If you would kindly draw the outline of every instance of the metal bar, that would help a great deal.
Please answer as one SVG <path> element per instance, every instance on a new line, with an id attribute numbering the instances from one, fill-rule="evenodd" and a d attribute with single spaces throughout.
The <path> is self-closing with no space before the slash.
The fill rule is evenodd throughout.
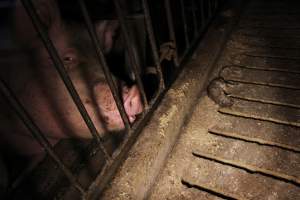
<path id="1" fill-rule="evenodd" d="M 147 1 L 148 0 L 142 0 L 143 8 L 145 17 L 145 21 L 149 39 L 151 47 L 154 60 L 158 74 L 160 82 L 160 89 L 164 89 L 165 87 L 162 71 L 160 63 L 160 57 L 159 59 L 158 49 L 156 43 L 152 25 L 152 23 L 149 11 L 149 7 Z"/>
<path id="2" fill-rule="evenodd" d="M 43 27 L 38 15 L 31 0 L 21 0 L 23 5 L 25 8 L 32 21 L 32 22 L 42 41 L 48 51 L 51 58 L 54 63 L 54 66 L 58 72 L 75 104 L 85 122 L 91 133 L 94 138 L 99 144 L 107 160 L 110 160 L 110 157 L 105 148 L 101 143 L 101 138 L 93 123 L 78 94 L 69 76 L 68 75 L 66 70 L 52 42 L 47 34 L 47 32 L 41 27 Z"/>
<path id="3" fill-rule="evenodd" d="M 151 101 L 149 105 L 150 109 L 146 110 L 149 112 L 144 112 L 139 120 L 141 120 L 137 123 L 135 123 L 130 131 L 133 133 L 126 137 L 125 138 L 121 145 L 114 153 L 112 159 L 113 161 L 104 167 L 104 169 L 98 174 L 96 178 L 93 182 L 89 187 L 86 194 L 85 198 L 88 199 L 99 199 L 99 196 L 104 189 L 105 188 L 106 188 L 109 181 L 112 177 L 118 168 L 118 167 L 126 157 L 132 145 L 133 145 L 137 138 L 142 128 L 144 127 L 160 101 L 162 98 L 166 90 L 162 90 L 164 91 L 158 94 L 160 95 L 155 96 L 153 100 Z"/>
<path id="4" fill-rule="evenodd" d="M 83 197 L 85 194 L 85 192 L 83 188 L 69 169 L 67 168 L 56 154 L 53 149 L 50 143 L 41 131 L 37 125 L 36 125 L 31 117 L 23 107 L 11 90 L 8 87 L 3 80 L 0 80 L 0 91 L 21 120 L 22 120 L 24 124 L 27 128 L 32 134 L 33 136 L 39 143 L 47 152 L 58 165 L 70 181 L 72 184 L 81 194 Z"/>
<path id="5" fill-rule="evenodd" d="M 196 11 L 197 7 L 195 5 L 195 0 L 193 0 L 191 1 L 192 7 L 193 22 L 194 28 L 194 37 L 198 35 L 199 32 L 197 26 L 197 20 Z"/>
<path id="6" fill-rule="evenodd" d="M 216 7 L 215 5 L 216 9 L 218 9 L 220 4 L 220 0 L 216 0 Z"/>
<path id="7" fill-rule="evenodd" d="M 212 14 L 213 15 L 215 8 L 215 0 L 210 0 L 211 4 L 210 2 Z"/>
<path id="8" fill-rule="evenodd" d="M 181 13 L 182 21 L 183 19 L 184 33 L 185 39 L 187 47 L 188 49 L 190 46 L 190 45 L 188 37 L 188 33 L 187 24 L 185 10 L 183 0 L 180 0 Z"/>
<path id="9" fill-rule="evenodd" d="M 222 1 L 221 0 L 217 0 L 216 7 L 217 8 L 219 8 L 222 3 Z"/>
<path id="10" fill-rule="evenodd" d="M 81 10 L 83 18 L 84 16 L 85 23 L 95 49 L 101 67 L 103 72 L 104 72 L 105 76 L 113 95 L 113 97 L 115 101 L 126 129 L 128 130 L 131 126 L 127 115 L 121 99 L 118 94 L 118 90 L 115 84 L 114 83 L 111 73 L 108 67 L 102 50 L 100 46 L 100 43 L 95 31 L 94 27 L 92 23 L 85 4 L 82 0 L 78 0 Z"/>
<path id="11" fill-rule="evenodd" d="M 207 0 L 208 4 L 207 11 L 208 9 L 208 19 L 210 19 L 212 15 L 212 9 L 211 0 Z"/>
<path id="12" fill-rule="evenodd" d="M 217 10 L 217 9 L 218 5 L 217 7 L 218 0 L 213 0 L 213 13 L 215 14 Z"/>
<path id="13" fill-rule="evenodd" d="M 113 0 L 117 15 L 118 19 L 120 23 L 122 32 L 126 43 L 126 45 L 131 63 L 132 64 L 132 68 L 135 75 L 138 87 L 140 91 L 141 95 L 145 108 L 146 110 L 148 107 L 148 101 L 145 92 L 143 84 L 139 73 L 138 72 L 138 68 L 136 58 L 134 55 L 134 51 L 130 41 L 129 31 L 126 25 L 126 23 L 125 16 L 121 7 L 118 0 Z"/>
<path id="14" fill-rule="evenodd" d="M 179 59 L 179 63 L 181 63 L 185 60 L 187 56 L 190 52 L 191 48 L 195 48 L 196 43 L 197 45 L 197 40 L 199 36 L 198 35 L 196 39 L 195 37 L 195 39 L 191 41 L 191 44 L 189 49 L 185 49 L 185 50 L 180 56 L 178 59 Z"/>
<path id="15" fill-rule="evenodd" d="M 205 28 L 206 24 L 206 19 L 204 9 L 204 1 L 206 0 L 199 0 L 201 1 L 200 5 L 201 19 L 201 26 L 202 30 Z"/>
<path id="16" fill-rule="evenodd" d="M 174 63 L 177 68 L 178 66 L 179 68 L 178 53 L 177 44 L 176 40 L 175 31 L 173 24 L 173 20 L 170 6 L 170 1 L 168 0 L 164 0 L 165 8 L 166 9 L 167 21 L 169 32 L 169 36 L 171 41 L 174 43 L 176 51 L 175 50 Z"/>
<path id="17" fill-rule="evenodd" d="M 218 5 L 218 0 L 214 0 L 214 9 L 216 12 Z"/>

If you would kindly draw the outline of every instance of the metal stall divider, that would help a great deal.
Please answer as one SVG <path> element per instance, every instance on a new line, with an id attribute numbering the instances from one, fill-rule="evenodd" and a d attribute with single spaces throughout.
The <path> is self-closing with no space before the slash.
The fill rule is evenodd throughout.
<path id="1" fill-rule="evenodd" d="M 130 129 L 130 123 L 128 117 L 122 104 L 121 99 L 118 94 L 117 88 L 113 81 L 111 73 L 110 73 L 107 65 L 102 51 L 100 47 L 99 40 L 96 35 L 95 31 L 88 13 L 87 9 L 83 0 L 78 0 L 79 6 L 80 4 L 81 11 L 85 21 L 85 23 L 95 48 L 96 54 L 97 52 L 98 59 L 103 70 L 107 81 L 108 81 L 110 89 L 111 89 L 114 99 L 117 105 L 119 111 L 121 115 L 123 121 L 125 125 L 126 129 Z"/>
<path id="2" fill-rule="evenodd" d="M 169 40 L 170 38 L 169 45 L 166 47 L 173 49 L 173 53 L 172 57 L 174 62 L 174 65 L 178 68 L 180 63 L 178 57 L 177 44 L 176 40 L 175 31 L 172 14 L 171 10 L 170 1 L 168 0 L 164 0 L 164 3 L 166 12 L 169 35 Z"/>
<path id="3" fill-rule="evenodd" d="M 125 39 L 126 48 L 128 49 L 129 56 L 133 71 L 135 75 L 138 87 L 140 90 L 143 102 L 146 109 L 148 108 L 148 100 L 147 100 L 144 87 L 137 69 L 138 69 L 136 58 L 134 55 L 134 52 L 131 43 L 129 35 L 129 31 L 127 26 L 126 25 L 125 16 L 120 5 L 118 0 L 113 0 L 117 15 L 118 19 L 120 22 L 122 33 Z"/>
<path id="4" fill-rule="evenodd" d="M 195 0 L 192 0 L 191 2 L 192 10 L 193 20 L 194 32 L 194 36 L 196 39 L 199 34 L 198 26 L 197 25 L 197 21 L 196 10 L 198 9 L 195 4 Z"/>
<path id="5" fill-rule="evenodd" d="M 63 172 L 78 191 L 84 196 L 85 192 L 83 188 L 72 173 L 63 163 L 56 153 L 54 151 L 50 143 L 45 136 L 41 131 L 38 126 L 37 126 L 18 100 L 10 90 L 7 86 L 3 80 L 0 80 L 0 93 L 2 93 L 8 103 L 16 113 L 20 119 L 21 119 L 24 124 L 32 134 L 33 136 L 47 152 L 53 159 L 58 165 Z"/>
<path id="6" fill-rule="evenodd" d="M 150 15 L 149 8 L 147 0 L 142 0 L 143 10 L 144 11 L 146 27 L 150 43 L 153 57 L 156 67 L 156 69 L 158 73 L 159 83 L 160 83 L 159 86 L 158 95 L 163 90 L 165 89 L 165 85 L 162 72 L 161 64 L 156 43 L 153 29 L 152 25 L 152 21 Z"/>
<path id="7" fill-rule="evenodd" d="M 54 65 L 65 85 L 77 108 L 90 131 L 93 137 L 97 142 L 104 155 L 106 162 L 104 166 L 95 179 L 89 186 L 87 190 L 82 187 L 76 178 L 72 173 L 62 162 L 46 138 L 33 121 L 21 104 L 14 96 L 2 81 L 0 81 L 0 90 L 6 97 L 14 109 L 18 114 L 24 123 L 31 131 L 33 135 L 46 150 L 49 155 L 56 161 L 60 168 L 68 178 L 73 186 L 79 191 L 83 199 L 93 199 L 99 195 L 113 175 L 135 141 L 138 135 L 165 92 L 166 88 L 161 65 L 164 55 L 159 55 L 157 40 L 155 36 L 152 24 L 153 22 L 150 15 L 149 5 L 147 0 L 141 0 L 146 30 L 159 82 L 158 90 L 155 96 L 149 101 L 146 96 L 145 89 L 140 75 L 138 71 L 137 61 L 130 43 L 129 30 L 126 24 L 126 16 L 118 0 L 112 0 L 116 10 L 117 18 L 120 23 L 122 33 L 125 39 L 125 43 L 136 80 L 144 105 L 144 111 L 139 119 L 133 124 L 130 124 L 129 120 L 111 73 L 106 62 L 105 57 L 99 43 L 99 39 L 96 34 L 86 6 L 84 0 L 77 0 L 79 4 L 84 21 L 90 37 L 94 46 L 96 54 L 110 88 L 126 129 L 127 134 L 120 146 L 116 149 L 112 155 L 109 155 L 102 142 L 102 139 L 95 127 L 74 86 L 52 42 L 43 28 L 42 24 L 31 0 L 21 0 L 35 28 L 54 63 Z M 189 39 L 187 16 L 185 9 L 185 2 L 182 0 L 179 1 L 181 9 L 180 16 L 183 22 L 185 49 L 183 55 L 178 55 L 178 51 L 177 40 L 175 32 L 174 21 L 170 4 L 175 3 L 168 0 L 164 0 L 163 4 L 166 12 L 166 19 L 168 27 L 169 41 L 167 47 L 173 49 L 172 61 L 177 69 L 189 51 L 195 44 L 209 22 L 219 5 L 219 0 L 213 1 L 209 0 L 206 5 L 203 0 L 197 5 L 196 0 L 192 0 L 192 12 L 194 31 L 193 38 Z M 201 14 L 201 18 L 197 19 L 196 9 Z M 201 26 L 199 24 L 196 20 L 201 20 Z M 204 9 L 208 9 L 206 12 L 208 16 L 205 15 Z"/>
<path id="8" fill-rule="evenodd" d="M 184 35 L 187 49 L 188 48 L 190 47 L 190 44 L 188 36 L 187 22 L 186 15 L 184 7 L 184 3 L 183 0 L 180 0 L 181 14 L 181 16 L 183 21 L 184 31 Z"/>
<path id="9" fill-rule="evenodd" d="M 79 96 L 69 76 L 68 75 L 63 63 L 60 58 L 52 42 L 48 36 L 46 31 L 43 28 L 42 24 L 31 0 L 22 0 L 22 2 L 33 23 L 33 24 L 41 39 L 43 43 L 48 51 L 50 56 L 54 63 L 54 65 L 56 69 L 61 77 L 68 91 L 72 98 L 80 113 L 91 133 L 93 137 L 99 144 L 107 160 L 110 160 L 110 157 L 105 148 L 102 144 L 101 142 L 101 138 L 92 121 Z"/>

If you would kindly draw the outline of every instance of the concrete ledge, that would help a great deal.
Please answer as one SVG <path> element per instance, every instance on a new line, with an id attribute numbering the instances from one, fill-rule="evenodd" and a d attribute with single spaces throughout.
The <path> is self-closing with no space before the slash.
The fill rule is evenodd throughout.
<path id="1" fill-rule="evenodd" d="M 213 23 L 205 35 L 201 43 L 198 47 L 191 61 L 187 63 L 182 72 L 167 93 L 158 108 L 154 113 L 152 118 L 142 132 L 134 145 L 130 151 L 127 158 L 108 187 L 103 193 L 101 199 L 109 200 L 114 199 L 145 199 L 151 191 L 153 185 L 161 170 L 164 166 L 166 160 L 180 134 L 182 126 L 193 109 L 197 99 L 206 88 L 209 76 L 213 70 L 216 61 L 220 53 L 224 46 L 230 31 L 231 27 L 230 23 L 224 23 L 220 24 L 220 20 L 216 20 L 217 23 Z"/>

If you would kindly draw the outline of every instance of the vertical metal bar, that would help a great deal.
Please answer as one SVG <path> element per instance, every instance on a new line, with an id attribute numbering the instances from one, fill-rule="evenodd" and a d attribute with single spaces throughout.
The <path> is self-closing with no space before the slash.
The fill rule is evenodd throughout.
<path id="1" fill-rule="evenodd" d="M 190 47 L 190 43 L 188 38 L 188 34 L 187 23 L 186 18 L 185 9 L 184 5 L 183 0 L 180 0 L 181 13 L 182 21 L 183 19 L 184 33 L 185 39 L 187 47 L 188 48 Z"/>
<path id="2" fill-rule="evenodd" d="M 216 8 L 216 1 L 218 0 L 213 0 L 212 6 L 213 10 L 213 14 L 215 12 Z"/>
<path id="3" fill-rule="evenodd" d="M 216 0 L 213 0 L 212 4 L 213 16 L 215 14 L 216 8 Z"/>
<path id="4" fill-rule="evenodd" d="M 114 83 L 112 76 L 105 60 L 105 58 L 100 46 L 100 43 L 95 31 L 94 27 L 92 23 L 85 4 L 82 0 L 78 0 L 79 5 L 81 9 L 82 15 L 84 17 L 85 23 L 93 44 L 100 63 L 100 65 L 105 75 L 107 81 L 111 90 L 118 109 L 126 129 L 128 130 L 131 126 L 127 115 L 121 99 L 118 94 L 118 91 L 116 86 Z"/>
<path id="5" fill-rule="evenodd" d="M 219 0 L 216 0 L 215 10 L 216 9 L 217 10 L 219 6 L 219 2 L 220 4 Z"/>
<path id="6" fill-rule="evenodd" d="M 173 20 L 171 11 L 170 2 L 169 0 L 164 0 L 165 8 L 166 9 L 167 21 L 169 32 L 169 36 L 172 42 L 174 42 L 175 50 L 176 48 L 174 59 L 174 63 L 176 67 L 179 67 L 178 54 L 177 44 L 176 40 L 175 31 L 173 24 Z"/>
<path id="7" fill-rule="evenodd" d="M 43 43 L 48 51 L 50 56 L 54 63 L 54 65 L 56 69 L 61 77 L 64 83 L 76 106 L 85 122 L 91 133 L 94 138 L 99 143 L 100 147 L 104 154 L 106 159 L 109 161 L 110 160 L 110 156 L 101 142 L 101 138 L 93 123 L 78 94 L 69 76 L 68 75 L 66 70 L 52 42 L 47 34 L 47 32 L 41 27 L 43 27 L 38 15 L 31 0 L 21 0 L 23 5 L 31 19 L 31 20 Z"/>
<path id="8" fill-rule="evenodd" d="M 145 18 L 146 26 L 150 43 L 154 60 L 158 74 L 160 82 L 160 86 L 162 90 L 163 88 L 164 90 L 165 86 L 162 71 L 159 57 L 158 50 L 155 39 L 153 29 L 152 23 L 149 11 L 149 7 L 147 1 L 148 0 L 142 0 L 143 7 Z"/>
<path id="9" fill-rule="evenodd" d="M 0 91 L 21 120 L 22 120 L 24 124 L 27 128 L 32 134 L 33 136 L 39 143 L 47 152 L 58 165 L 70 181 L 72 184 L 81 194 L 83 197 L 85 194 L 85 192 L 83 188 L 69 169 L 67 168 L 56 154 L 53 149 L 50 143 L 30 116 L 19 101 L 18 100 L 13 93 L 4 82 L 3 80 L 0 80 Z"/>
<path id="10" fill-rule="evenodd" d="M 147 100 L 143 84 L 137 69 L 138 69 L 136 58 L 134 55 L 134 52 L 133 47 L 131 44 L 129 35 L 129 31 L 126 25 L 125 15 L 124 14 L 122 10 L 118 0 L 113 0 L 116 11 L 121 27 L 122 32 L 126 43 L 126 45 L 131 62 L 133 71 L 136 77 L 137 84 L 141 94 L 141 96 L 146 110 L 148 107 L 148 100 Z"/>
<path id="11" fill-rule="evenodd" d="M 195 0 L 193 0 L 191 1 L 192 7 L 193 22 L 194 28 L 194 39 L 198 34 L 197 19 L 196 13 L 196 9 L 197 9 L 195 5 Z"/>
<path id="12" fill-rule="evenodd" d="M 211 0 L 207 0 L 208 4 L 208 9 L 207 7 L 208 11 L 208 19 L 210 19 L 212 15 L 212 9 Z"/>
<path id="13" fill-rule="evenodd" d="M 204 1 L 207 1 L 205 0 L 200 0 L 201 2 L 200 6 L 201 18 L 201 27 L 203 30 L 206 25 L 206 19 L 204 9 L 205 9 L 204 6 Z"/>

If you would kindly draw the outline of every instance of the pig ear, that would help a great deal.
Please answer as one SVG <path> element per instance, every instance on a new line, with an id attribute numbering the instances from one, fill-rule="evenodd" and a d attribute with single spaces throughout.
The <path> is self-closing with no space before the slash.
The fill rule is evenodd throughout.
<path id="1" fill-rule="evenodd" d="M 108 53 L 112 48 L 114 42 L 114 38 L 116 34 L 119 27 L 119 22 L 116 20 L 102 20 L 95 23 L 95 29 L 101 44 L 104 51 L 104 53 Z"/>
<path id="2" fill-rule="evenodd" d="M 64 64 L 67 69 L 67 70 L 71 70 L 72 69 L 78 65 L 78 58 L 75 50 L 71 48 L 70 48 L 66 50 L 63 55 L 62 59 Z"/>

